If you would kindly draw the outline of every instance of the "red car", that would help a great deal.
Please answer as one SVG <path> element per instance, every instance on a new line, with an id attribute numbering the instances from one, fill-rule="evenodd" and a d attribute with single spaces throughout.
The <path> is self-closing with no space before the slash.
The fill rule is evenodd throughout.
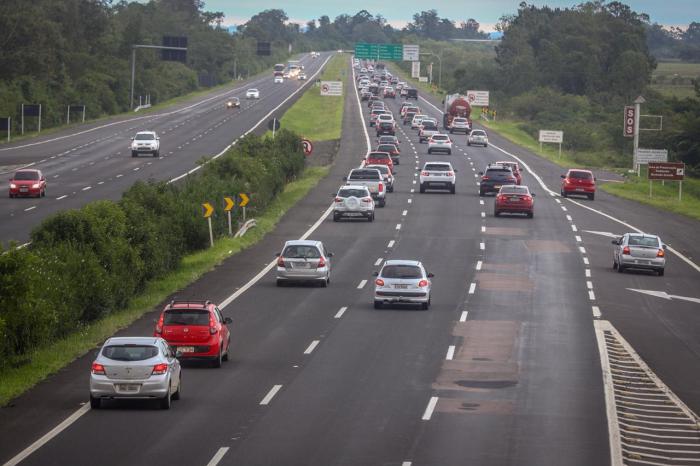
<path id="1" fill-rule="evenodd" d="M 505 166 L 510 167 L 512 172 L 516 179 L 516 183 L 517 185 L 521 185 L 522 181 L 522 177 L 519 165 L 517 162 L 511 161 L 500 161 L 495 163 Z"/>
<path id="2" fill-rule="evenodd" d="M 369 153 L 366 157 L 364 161 L 364 165 L 388 165 L 393 173 L 394 165 L 391 157 L 388 152 L 383 152 L 375 151 Z"/>
<path id="3" fill-rule="evenodd" d="M 566 175 L 561 175 L 562 180 L 560 193 L 563 198 L 573 194 L 587 196 L 590 200 L 594 200 L 595 196 L 596 187 L 595 183 L 596 179 L 590 170 L 574 169 L 570 169 Z"/>
<path id="4" fill-rule="evenodd" d="M 20 196 L 45 197 L 46 193 L 46 179 L 40 170 L 34 169 L 23 169 L 17 171 L 10 180 L 9 191 L 9 197 L 12 198 Z"/>
<path id="5" fill-rule="evenodd" d="M 494 207 L 494 216 L 497 217 L 502 213 L 524 213 L 531 219 L 534 215 L 534 194 L 530 192 L 528 186 L 506 185 L 501 187 L 496 197 Z"/>
<path id="6" fill-rule="evenodd" d="M 230 341 L 230 334 L 228 326 L 232 321 L 229 317 L 224 318 L 216 305 L 208 301 L 171 301 L 162 312 L 154 330 L 154 336 L 163 338 L 180 353 L 182 359 L 210 359 L 215 367 L 220 368 L 223 361 L 228 361 Z"/>
<path id="7" fill-rule="evenodd" d="M 396 97 L 396 93 L 394 89 L 390 87 L 385 87 L 384 90 L 383 96 L 386 98 L 394 98 Z"/>
<path id="8" fill-rule="evenodd" d="M 396 165 L 400 164 L 400 150 L 396 144 L 379 144 L 375 151 L 378 152 L 388 152 L 391 157 L 393 164 Z"/>

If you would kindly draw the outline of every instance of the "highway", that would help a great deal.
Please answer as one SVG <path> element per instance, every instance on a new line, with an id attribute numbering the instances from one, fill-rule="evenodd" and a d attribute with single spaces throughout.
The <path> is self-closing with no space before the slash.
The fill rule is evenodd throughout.
<path id="1" fill-rule="evenodd" d="M 156 410 L 151 403 L 112 403 L 96 413 L 86 408 L 88 372 L 96 350 L 83 357 L 0 411 L 0 462 L 27 465 L 158 464 L 217 465 L 592 465 L 617 464 L 616 455 L 632 458 L 629 452 L 700 458 L 700 441 L 696 429 L 680 447 L 648 442 L 653 432 L 643 425 L 641 440 L 624 430 L 625 417 L 616 377 L 604 376 L 629 344 L 637 352 L 624 363 L 628 377 L 639 358 L 693 411 L 700 411 L 700 315 L 697 302 L 659 297 L 633 290 L 667 291 L 669 295 L 698 298 L 697 223 L 598 192 L 595 201 L 558 198 L 559 168 L 491 133 L 489 148 L 467 147 L 465 135 L 456 135 L 453 155 L 427 155 L 427 144 L 419 144 L 416 132 L 400 125 L 401 158 L 394 192 L 372 222 L 334 222 L 328 217 L 330 201 L 348 170 L 357 166 L 374 141 L 374 128 L 366 128 L 367 107 L 359 104 L 352 82 L 348 80 L 341 149 L 328 177 L 284 216 L 275 231 L 177 294 L 181 298 L 213 299 L 232 320 L 232 359 L 219 370 L 192 363 L 184 365 L 183 397 L 168 411 Z M 395 308 L 375 310 L 372 305 L 372 275 L 386 259 L 420 259 L 434 275 L 432 309 Z M 277 288 L 269 265 L 285 240 L 303 237 L 322 240 L 334 254 L 332 281 L 328 289 L 304 286 Z M 537 194 L 534 218 L 493 216 L 493 197 L 479 198 L 477 173 L 489 163 L 515 156 L 526 166 L 522 180 Z M 670 254 L 666 276 L 612 272 L 610 233 L 620 234 L 631 228 L 620 223 L 658 234 L 680 255 Z M 457 194 L 434 192 L 418 194 L 417 169 L 427 160 L 449 160 L 457 170 Z M 156 308 L 118 335 L 150 335 Z M 424 112 L 440 118 L 439 102 L 421 97 L 419 104 Z M 68 418 L 63 427 L 30 448 L 31 444 Z M 387 104 L 398 115 L 399 100 Z M 638 402 L 637 420 L 647 414 Z M 252 114 L 244 120 L 249 127 L 257 121 Z M 168 175 L 192 166 L 191 160 Z"/>
<path id="2" fill-rule="evenodd" d="M 28 241 L 31 230 L 49 215 L 65 209 L 78 208 L 91 201 L 102 199 L 118 200 L 126 189 L 138 180 L 168 180 L 176 178 L 197 167 L 197 161 L 206 156 L 213 156 L 220 153 L 262 119 L 261 129 L 265 130 L 270 111 L 279 117 L 302 93 L 297 91 L 304 85 L 305 81 L 287 80 L 282 84 L 274 84 L 270 73 L 246 83 L 233 83 L 221 90 L 191 99 L 167 109 L 144 115 L 137 113 L 68 128 L 46 136 L 1 146 L 0 153 L 0 175 L 9 178 L 14 168 L 28 166 L 42 170 L 47 178 L 47 194 L 45 198 L 13 198 L 0 195 L 0 242 L 17 241 L 21 243 Z M 134 134 L 141 130 L 155 130 L 161 138 L 160 158 L 143 155 L 132 159 L 129 145 Z M 301 58 L 311 83 L 316 78 L 315 74 L 329 58 L 329 53 L 313 60 L 308 54 Z M 233 95 L 241 99 L 241 109 L 225 109 L 225 100 Z M 252 87 L 260 89 L 260 99 L 245 99 L 245 92 Z"/>

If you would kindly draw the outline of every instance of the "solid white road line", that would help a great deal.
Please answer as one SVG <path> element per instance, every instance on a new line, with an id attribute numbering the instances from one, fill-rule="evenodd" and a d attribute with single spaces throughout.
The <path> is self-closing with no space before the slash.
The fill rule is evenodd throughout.
<path id="1" fill-rule="evenodd" d="M 358 284 L 357 289 L 363 289 L 366 284 L 367 284 L 367 279 L 363 280 Z"/>
<path id="2" fill-rule="evenodd" d="M 309 346 L 308 346 L 304 352 L 304 354 L 309 354 L 313 352 L 313 351 L 317 346 L 320 342 L 319 340 L 313 340 Z"/>
<path id="3" fill-rule="evenodd" d="M 336 319 L 340 319 L 345 312 L 346 312 L 348 308 L 344 306 L 345 307 L 341 307 L 339 311 L 335 314 L 334 318 Z"/>
<path id="4" fill-rule="evenodd" d="M 602 317 L 602 314 L 598 306 L 592 306 L 592 313 L 594 317 L 594 318 L 599 319 Z"/>
<path id="5" fill-rule="evenodd" d="M 33 443 L 17 455 L 4 464 L 4 466 L 14 466 L 18 464 L 67 428 L 90 410 L 90 404 L 84 404 L 84 405 L 59 424 L 46 434 Z"/>
<path id="6" fill-rule="evenodd" d="M 462 311 L 460 318 L 460 322 L 466 322 L 468 317 L 468 311 Z"/>
<path id="7" fill-rule="evenodd" d="M 36 208 L 36 206 L 32 206 L 24 209 L 25 212 L 30 211 Z"/>
<path id="8" fill-rule="evenodd" d="M 390 240 L 387 246 L 388 248 L 392 248 L 394 246 L 395 242 L 395 240 Z"/>
<path id="9" fill-rule="evenodd" d="M 438 397 L 431 397 L 428 404 L 422 417 L 422 420 L 430 420 L 432 416 L 434 410 L 436 406 L 438 401 Z"/>
<path id="10" fill-rule="evenodd" d="M 215 454 L 212 458 L 207 465 L 208 466 L 217 466 L 223 457 L 228 451 L 230 447 L 221 447 Z"/>
<path id="11" fill-rule="evenodd" d="M 282 387 L 282 385 L 274 385 L 264 398 L 260 401 L 259 405 L 268 405 L 272 399 Z"/>
<path id="12" fill-rule="evenodd" d="M 374 266 L 378 266 L 382 263 L 383 259 L 384 258 L 379 258 L 375 261 Z"/>
<path id="13" fill-rule="evenodd" d="M 450 345 L 448 348 L 448 350 L 446 356 L 446 360 L 452 360 L 454 356 L 455 350 L 455 345 Z"/>
<path id="14" fill-rule="evenodd" d="M 476 287 L 476 283 L 472 282 L 470 285 L 468 294 L 474 294 L 475 292 Z"/>
<path id="15" fill-rule="evenodd" d="M 476 265 L 476 270 L 479 271 L 482 269 L 482 263 L 483 265 L 482 261 L 478 261 Z"/>
<path id="16" fill-rule="evenodd" d="M 57 200 L 61 200 L 69 196 L 66 195 L 63 195 L 55 199 Z"/>

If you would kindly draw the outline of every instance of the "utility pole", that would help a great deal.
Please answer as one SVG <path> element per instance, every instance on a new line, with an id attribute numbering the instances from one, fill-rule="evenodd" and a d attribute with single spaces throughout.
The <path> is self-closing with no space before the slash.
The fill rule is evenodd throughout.
<path id="1" fill-rule="evenodd" d="M 129 109 L 133 109 L 134 97 L 135 75 L 136 49 L 141 48 L 149 49 L 170 50 L 176 50 L 185 51 L 189 50 L 185 47 L 155 46 L 157 45 L 140 45 L 136 44 L 132 46 L 131 69 L 130 103 Z"/>
<path id="2" fill-rule="evenodd" d="M 441 88 L 441 84 L 442 64 L 441 58 L 442 50 L 440 54 L 440 55 L 430 52 L 419 53 L 419 55 L 430 55 L 436 57 L 438 60 L 439 65 L 438 76 L 438 88 Z M 431 75 L 431 84 L 432 82 L 432 73 Z M 432 71 L 432 67 L 431 65 L 431 69 Z"/>
<path id="3" fill-rule="evenodd" d="M 647 101 L 641 96 L 634 100 L 635 110 L 634 130 L 633 143 L 633 157 L 634 169 L 639 177 L 640 171 L 640 165 L 637 159 L 637 155 L 639 143 L 640 112 L 640 105 Z"/>

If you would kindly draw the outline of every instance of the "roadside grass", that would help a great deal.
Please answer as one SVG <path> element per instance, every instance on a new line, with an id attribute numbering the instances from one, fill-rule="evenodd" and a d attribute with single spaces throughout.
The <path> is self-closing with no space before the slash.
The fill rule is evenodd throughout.
<path id="1" fill-rule="evenodd" d="M 26 356 L 27 363 L 19 367 L 6 368 L 0 371 L 0 407 L 6 405 L 13 399 L 97 346 L 117 331 L 126 327 L 149 311 L 171 294 L 195 281 L 227 258 L 256 243 L 275 227 L 282 215 L 306 195 L 329 172 L 329 167 L 315 167 L 307 169 L 299 179 L 288 184 L 283 191 L 260 216 L 256 217 L 257 225 L 241 238 L 224 237 L 217 240 L 212 248 L 185 256 L 178 269 L 157 280 L 150 282 L 144 292 L 134 298 L 128 307 L 109 316 L 78 329 L 77 331 L 47 346 L 38 348 Z"/>
<path id="2" fill-rule="evenodd" d="M 321 96 L 319 87 L 313 84 L 304 93 L 300 99 L 286 112 L 280 120 L 281 127 L 295 132 L 316 142 L 337 139 L 341 138 L 342 121 L 344 102 L 344 97 L 326 96 Z M 337 80 L 344 81 L 348 71 L 348 57 L 343 54 L 337 54 L 327 63 L 323 72 L 320 77 L 321 80 Z M 348 93 L 348 88 L 343 90 Z"/>
<path id="3" fill-rule="evenodd" d="M 695 96 L 692 80 L 700 78 L 700 63 L 696 63 L 677 61 L 672 61 L 668 62 L 660 62 L 652 75 L 652 88 L 667 96 L 674 96 L 680 98 L 691 97 Z"/>

